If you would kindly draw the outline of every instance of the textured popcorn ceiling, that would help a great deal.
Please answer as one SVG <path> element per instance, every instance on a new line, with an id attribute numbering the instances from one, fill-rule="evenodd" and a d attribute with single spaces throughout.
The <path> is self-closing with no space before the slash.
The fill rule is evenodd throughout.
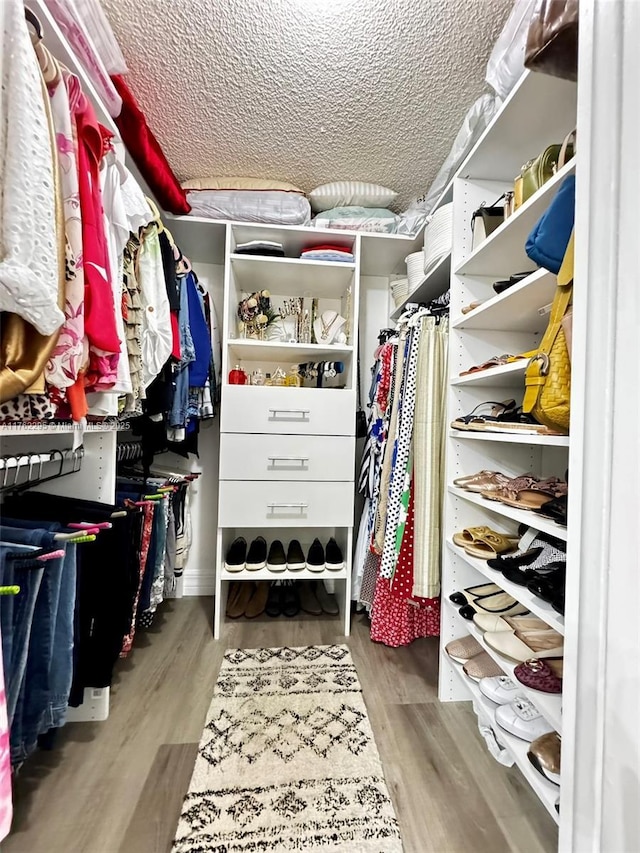
<path id="1" fill-rule="evenodd" d="M 487 58 L 514 0 L 102 0 L 129 65 L 129 82 L 179 179 L 216 175 L 247 175 L 288 180 L 307 191 L 330 180 L 358 179 L 384 184 L 400 192 L 399 209 L 426 190 L 444 159 L 469 105 L 485 90 L 484 75 Z"/>

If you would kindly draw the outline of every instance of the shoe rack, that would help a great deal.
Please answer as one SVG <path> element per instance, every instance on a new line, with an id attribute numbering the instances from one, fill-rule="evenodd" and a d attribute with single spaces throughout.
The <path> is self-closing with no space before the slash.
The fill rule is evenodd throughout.
<path id="1" fill-rule="evenodd" d="M 331 234 L 331 239 L 354 253 L 354 263 L 300 260 L 300 252 L 309 245 L 326 243 L 326 234 L 310 235 L 309 230 L 233 225 L 227 229 L 225 256 L 222 392 L 214 628 L 215 638 L 220 636 L 231 581 L 318 579 L 333 581 L 345 636 L 349 633 L 351 561 L 353 533 L 356 387 L 360 241 L 355 235 Z M 303 297 L 310 307 L 311 299 L 318 299 L 318 311 L 337 311 L 348 320 L 348 342 L 340 344 L 302 343 L 238 338 L 237 303 L 250 292 L 267 289 L 275 309 L 287 298 Z M 281 538 L 286 549 L 291 538 L 299 538 L 305 554 L 316 535 L 324 545 L 333 535 L 345 556 L 345 567 L 339 571 L 291 571 L 227 572 L 224 567 L 225 552 L 235 537 L 243 535 L 248 541 L 261 534 L 268 542 Z M 345 371 L 332 381 L 333 387 L 279 387 L 228 384 L 229 372 L 237 363 L 248 375 L 259 365 L 266 373 L 305 361 L 342 361 Z M 260 238 L 283 243 L 285 258 L 236 255 L 235 245 Z"/>
<path id="2" fill-rule="evenodd" d="M 460 377 L 459 373 L 502 353 L 518 354 L 536 348 L 549 319 L 541 310 L 553 299 L 556 277 L 536 268 L 524 251 L 527 235 L 551 201 L 564 178 L 575 171 L 576 159 L 569 162 L 480 245 L 472 250 L 471 214 L 482 204 L 490 205 L 511 186 L 523 163 L 536 156 L 550 144 L 560 142 L 576 124 L 577 87 L 574 83 L 526 71 L 453 180 L 454 227 L 451 269 L 450 374 L 447 423 L 470 412 L 481 402 L 514 399 L 519 406 L 523 400 L 525 360 Z M 483 524 L 506 534 L 517 534 L 518 525 L 525 524 L 566 542 L 568 529 L 531 512 L 489 500 L 453 485 L 454 479 L 486 469 L 500 471 L 512 477 L 529 472 L 541 477 L 553 475 L 565 479 L 571 437 L 461 431 L 449 428 L 443 552 L 441 648 L 439 698 L 443 701 L 471 701 L 481 724 L 491 727 L 500 746 L 507 751 L 556 824 L 560 823 L 556 805 L 562 789 L 544 778 L 527 759 L 528 743 L 504 731 L 495 722 L 495 706 L 481 694 L 479 688 L 443 650 L 450 641 L 471 634 L 509 677 L 515 666 L 486 645 L 476 624 L 461 617 L 449 594 L 491 580 L 558 632 L 565 635 L 565 618 L 523 587 L 512 583 L 453 543 L 453 534 L 467 527 Z M 528 697 L 557 732 L 562 734 L 562 697 L 523 689 L 517 694 Z M 529 270 L 529 276 L 500 294 L 493 292 L 492 282 Z M 461 309 L 476 300 L 482 304 L 464 315 Z"/>

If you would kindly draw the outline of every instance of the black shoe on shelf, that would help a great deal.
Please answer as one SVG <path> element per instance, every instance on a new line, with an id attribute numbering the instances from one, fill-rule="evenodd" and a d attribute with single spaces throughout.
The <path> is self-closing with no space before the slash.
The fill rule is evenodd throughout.
<path id="1" fill-rule="evenodd" d="M 267 547 L 265 538 L 260 536 L 252 540 L 246 559 L 246 569 L 250 571 L 257 571 L 266 567 Z"/>
<path id="2" fill-rule="evenodd" d="M 299 541 L 295 539 L 289 543 L 287 551 L 286 560 L 287 566 L 290 571 L 300 571 L 305 569 L 307 564 L 306 563 L 303 551 Z"/>
<path id="3" fill-rule="evenodd" d="M 283 615 L 287 617 L 294 617 L 298 615 L 300 611 L 300 600 L 298 592 L 297 585 L 294 581 L 287 581 L 280 587 L 281 597 L 281 606 Z"/>
<path id="4" fill-rule="evenodd" d="M 341 571 L 345 566 L 343 554 L 335 539 L 332 536 L 326 546 L 326 553 L 325 568 L 331 571 Z"/>
<path id="5" fill-rule="evenodd" d="M 266 563 L 267 567 L 271 572 L 280 573 L 285 571 L 287 567 L 287 561 L 284 550 L 283 543 L 279 540 L 274 540 L 271 544 Z"/>
<path id="6" fill-rule="evenodd" d="M 325 551 L 319 539 L 315 538 L 309 550 L 306 563 L 309 570 L 313 572 L 323 572 L 325 569 Z"/>
<path id="7" fill-rule="evenodd" d="M 236 572 L 243 571 L 245 567 L 247 551 L 247 544 L 244 537 L 238 537 L 232 542 L 227 551 L 225 559 L 225 570 L 231 572 Z"/>
<path id="8" fill-rule="evenodd" d="M 265 613 L 271 617 L 278 617 L 282 614 L 281 597 L 281 588 L 278 582 L 272 582 L 270 585 L 268 596 L 265 608 Z"/>

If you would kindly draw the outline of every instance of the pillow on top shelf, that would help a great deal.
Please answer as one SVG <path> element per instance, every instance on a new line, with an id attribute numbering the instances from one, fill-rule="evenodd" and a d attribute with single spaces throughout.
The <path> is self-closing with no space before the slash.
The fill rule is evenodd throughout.
<path id="1" fill-rule="evenodd" d="M 249 177 L 215 177 L 189 179 L 182 183 L 183 190 L 238 190 L 261 191 L 281 191 L 305 194 L 303 190 L 287 182 Z"/>
<path id="2" fill-rule="evenodd" d="M 353 181 L 340 181 L 322 185 L 313 190 L 309 195 L 313 212 L 319 212 L 339 208 L 355 206 L 369 208 L 388 208 L 398 196 L 396 192 L 390 189 L 376 184 Z"/>

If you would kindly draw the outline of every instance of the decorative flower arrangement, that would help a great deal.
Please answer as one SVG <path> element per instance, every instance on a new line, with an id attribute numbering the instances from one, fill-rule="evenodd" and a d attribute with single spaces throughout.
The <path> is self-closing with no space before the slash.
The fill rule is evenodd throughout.
<path id="1" fill-rule="evenodd" d="M 239 332 L 242 336 L 262 338 L 268 326 L 280 319 L 280 315 L 271 307 L 270 293 L 267 289 L 253 293 L 238 303 L 237 313 L 239 324 Z"/>

